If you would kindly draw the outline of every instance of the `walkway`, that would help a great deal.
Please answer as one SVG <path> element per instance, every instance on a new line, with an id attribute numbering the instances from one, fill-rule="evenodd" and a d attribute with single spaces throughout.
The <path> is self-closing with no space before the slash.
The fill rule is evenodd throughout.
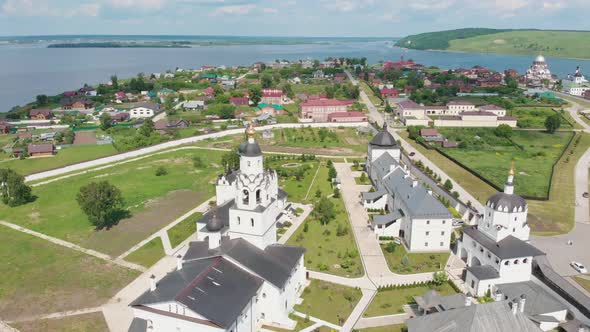
<path id="1" fill-rule="evenodd" d="M 98 312 L 102 311 L 103 307 L 99 306 L 100 307 L 95 307 L 68 311 L 37 315 L 21 318 L 17 320 L 13 321 L 8 321 L 7 323 L 23 322 L 39 320 L 46 319 L 58 319 L 66 317 L 81 315 Z M 1 327 L 0 331 L 2 331 Z"/>
<path id="2" fill-rule="evenodd" d="M 292 207 L 295 209 L 300 208 L 304 211 L 298 216 L 295 216 L 292 221 L 292 225 L 288 228 L 286 232 L 282 235 L 278 241 L 279 244 L 285 244 L 292 235 L 299 227 L 305 220 L 311 212 L 313 208 L 313 205 L 306 204 L 292 203 Z"/>
<path id="3" fill-rule="evenodd" d="M 0 224 L 23 233 L 25 233 L 61 246 L 69 248 L 100 259 L 108 261 L 121 266 L 143 272 L 143 271 L 147 270 L 144 267 L 136 264 L 124 261 L 120 259 L 114 259 L 110 256 L 106 254 L 98 252 L 94 250 L 84 248 L 72 243 L 34 231 L 5 221 L 0 221 Z"/>
<path id="4" fill-rule="evenodd" d="M 386 326 L 391 325 L 404 324 L 407 319 L 411 318 L 411 315 L 407 313 L 400 314 L 390 315 L 371 317 L 367 317 L 361 318 L 358 322 L 355 327 L 357 329 L 376 327 Z"/>

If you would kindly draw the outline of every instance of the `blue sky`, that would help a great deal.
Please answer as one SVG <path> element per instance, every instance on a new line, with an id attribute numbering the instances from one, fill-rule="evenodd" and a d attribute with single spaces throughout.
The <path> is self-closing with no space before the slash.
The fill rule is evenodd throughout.
<path id="1" fill-rule="evenodd" d="M 175 34 L 198 35 L 255 35 L 278 36 L 402 36 L 415 33 L 466 27 L 566 29 L 590 30 L 590 0 L 356 0 L 76 0 L 0 0 L 0 35 L 95 34 Z"/>

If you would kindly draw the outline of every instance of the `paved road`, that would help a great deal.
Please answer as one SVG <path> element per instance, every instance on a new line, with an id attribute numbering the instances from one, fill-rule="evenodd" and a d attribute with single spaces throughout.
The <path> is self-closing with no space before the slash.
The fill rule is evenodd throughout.
<path id="1" fill-rule="evenodd" d="M 391 325 L 404 324 L 407 319 L 411 318 L 411 315 L 407 313 L 403 313 L 401 314 L 370 317 L 361 318 L 358 322 L 355 327 L 356 329 L 360 329 L 385 326 Z"/>

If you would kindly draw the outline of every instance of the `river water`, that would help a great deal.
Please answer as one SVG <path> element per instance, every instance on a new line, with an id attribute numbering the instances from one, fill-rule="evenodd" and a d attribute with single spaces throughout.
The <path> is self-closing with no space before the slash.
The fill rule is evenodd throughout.
<path id="1" fill-rule="evenodd" d="M 84 83 L 93 84 L 108 81 L 110 75 L 115 74 L 122 78 L 142 73 L 160 72 L 177 67 L 188 68 L 198 68 L 203 65 L 248 65 L 258 61 L 271 61 L 277 59 L 322 59 L 326 57 L 367 57 L 370 63 L 376 63 L 383 60 L 397 60 L 402 56 L 428 66 L 436 66 L 444 68 L 471 67 L 477 65 L 500 71 L 509 68 L 517 69 L 521 74 L 531 63 L 535 56 L 521 56 L 406 50 L 392 47 L 392 42 L 379 41 L 359 42 L 335 42 L 287 45 L 202 46 L 190 48 L 153 49 L 143 48 L 75 48 L 67 49 L 24 46 L 0 46 L 0 112 L 8 111 L 11 107 L 31 101 L 39 94 L 56 94 L 81 87 Z M 590 68 L 590 60 L 547 58 L 551 71 L 561 77 L 573 72 L 578 64 L 583 69 Z"/>

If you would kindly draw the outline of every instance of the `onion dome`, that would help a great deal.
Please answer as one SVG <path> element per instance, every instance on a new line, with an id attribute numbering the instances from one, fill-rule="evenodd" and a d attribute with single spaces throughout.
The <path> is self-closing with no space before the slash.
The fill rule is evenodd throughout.
<path id="1" fill-rule="evenodd" d="M 383 130 L 378 133 L 370 142 L 369 144 L 373 146 L 386 147 L 393 147 L 397 146 L 397 143 L 393 136 L 388 132 L 387 128 L 387 124 L 385 123 L 383 127 Z"/>
<path id="2" fill-rule="evenodd" d="M 255 136 L 256 132 L 252 124 L 249 124 L 246 130 L 247 141 L 241 144 L 238 149 L 240 156 L 251 157 L 257 157 L 262 155 L 261 148 L 255 140 Z"/>
<path id="3" fill-rule="evenodd" d="M 210 220 L 207 222 L 206 227 L 207 231 L 212 232 L 217 232 L 221 230 L 224 226 L 224 224 L 222 220 L 217 216 L 217 208 L 215 207 L 213 208 L 214 210 L 210 212 L 213 214 Z"/>
<path id="4" fill-rule="evenodd" d="M 536 57 L 535 62 L 545 62 L 545 58 L 541 55 L 540 55 Z"/>
<path id="5" fill-rule="evenodd" d="M 499 192 L 489 198 L 486 204 L 495 210 L 501 212 L 507 212 L 524 211 L 527 206 L 526 200 L 520 196 L 515 194 L 508 194 L 503 192 Z"/>

